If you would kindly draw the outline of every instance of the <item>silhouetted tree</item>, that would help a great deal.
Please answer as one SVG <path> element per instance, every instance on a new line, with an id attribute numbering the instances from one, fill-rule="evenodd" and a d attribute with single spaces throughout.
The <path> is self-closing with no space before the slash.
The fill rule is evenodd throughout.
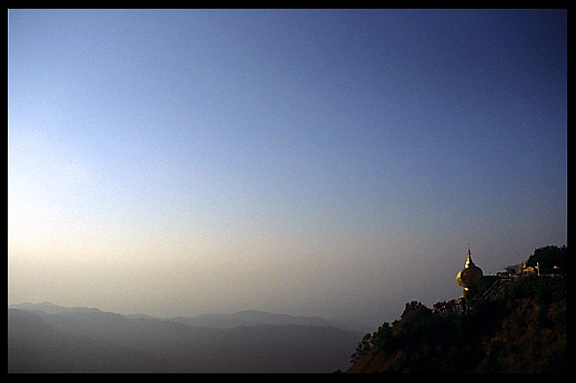
<path id="1" fill-rule="evenodd" d="M 392 332 L 392 326 L 388 322 L 384 322 L 378 329 L 377 331 L 372 334 L 371 343 L 376 347 L 378 351 L 386 351 L 395 348 L 393 333 Z"/>
<path id="2" fill-rule="evenodd" d="M 567 272 L 567 247 L 563 245 L 560 249 L 556 246 L 545 246 L 534 250 L 534 254 L 530 256 L 526 263 L 529 266 L 535 267 L 539 263 L 540 271 L 542 273 L 552 273 L 554 271 L 554 266 L 559 267 L 561 272 Z"/>
<path id="3" fill-rule="evenodd" d="M 359 344 L 357 346 L 354 353 L 351 356 L 351 363 L 352 363 L 358 360 L 362 357 L 369 351 L 372 346 L 371 341 L 371 335 L 370 333 L 366 333 Z"/>

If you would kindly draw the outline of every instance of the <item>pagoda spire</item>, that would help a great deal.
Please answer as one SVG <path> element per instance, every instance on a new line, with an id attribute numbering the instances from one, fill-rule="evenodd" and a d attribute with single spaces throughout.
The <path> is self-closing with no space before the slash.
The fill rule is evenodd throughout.
<path id="1" fill-rule="evenodd" d="M 471 257 L 470 244 L 468 244 L 468 248 L 467 252 L 468 256 L 467 260 L 465 264 L 465 268 L 466 267 L 474 266 L 474 264 Z"/>

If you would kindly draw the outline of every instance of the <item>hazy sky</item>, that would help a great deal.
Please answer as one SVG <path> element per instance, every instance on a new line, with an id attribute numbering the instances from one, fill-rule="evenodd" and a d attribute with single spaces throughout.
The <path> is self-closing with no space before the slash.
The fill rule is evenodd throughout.
<path id="1" fill-rule="evenodd" d="M 10 10 L 8 14 L 8 193 L 9 222 L 8 303 L 51 301 L 61 305 L 98 307 L 106 311 L 171 316 L 256 309 L 298 315 L 351 318 L 377 326 L 398 317 L 407 301 L 418 300 L 427 305 L 462 294 L 454 278 L 465 262 L 468 242 L 475 262 L 487 274 L 526 260 L 538 246 L 566 244 L 567 162 L 567 11 L 269 10 Z"/>

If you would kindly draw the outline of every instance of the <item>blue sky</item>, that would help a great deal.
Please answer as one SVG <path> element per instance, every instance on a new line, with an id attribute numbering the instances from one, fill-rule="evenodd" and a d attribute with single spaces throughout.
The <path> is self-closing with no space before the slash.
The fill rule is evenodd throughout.
<path id="1" fill-rule="evenodd" d="M 120 312 L 141 312 L 157 315 L 192 315 L 212 311 L 231 312 L 248 308 L 295 314 L 354 318 L 372 324 L 394 319 L 410 299 L 429 304 L 461 294 L 454 278 L 464 262 L 469 242 L 475 262 L 487 273 L 500 271 L 505 265 L 525 261 L 537 246 L 566 244 L 567 80 L 567 11 L 558 10 L 378 10 L 10 10 L 8 14 L 9 198 L 9 302 L 49 300 L 61 304 L 93 306 Z"/>

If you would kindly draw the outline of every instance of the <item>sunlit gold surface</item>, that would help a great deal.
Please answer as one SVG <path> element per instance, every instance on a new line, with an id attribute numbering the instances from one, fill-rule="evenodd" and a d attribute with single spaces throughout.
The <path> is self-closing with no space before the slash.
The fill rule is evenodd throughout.
<path id="1" fill-rule="evenodd" d="M 456 277 L 457 283 L 461 286 L 467 291 L 474 288 L 478 283 L 483 274 L 482 270 L 474 264 L 471 258 L 470 249 L 468 249 L 468 258 L 463 269 L 460 271 Z"/>

